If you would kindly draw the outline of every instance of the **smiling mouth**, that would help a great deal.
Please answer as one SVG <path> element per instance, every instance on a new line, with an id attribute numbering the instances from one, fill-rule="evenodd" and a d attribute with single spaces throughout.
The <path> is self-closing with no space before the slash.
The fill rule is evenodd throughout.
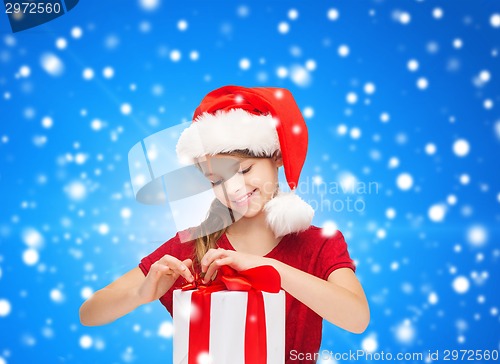
<path id="1" fill-rule="evenodd" d="M 257 189 L 254 189 L 252 192 L 248 193 L 241 198 L 237 199 L 238 200 L 234 200 L 232 201 L 236 203 L 240 203 L 244 202 L 250 198 Z"/>

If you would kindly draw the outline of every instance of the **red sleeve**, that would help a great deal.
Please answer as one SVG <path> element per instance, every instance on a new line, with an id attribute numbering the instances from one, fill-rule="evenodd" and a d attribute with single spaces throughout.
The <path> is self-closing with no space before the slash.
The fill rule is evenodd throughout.
<path id="1" fill-rule="evenodd" d="M 150 254 L 140 260 L 139 267 L 144 274 L 147 275 L 150 269 L 151 265 L 167 254 L 177 258 L 182 261 L 188 258 L 194 259 L 194 249 L 193 242 L 186 242 L 184 243 L 180 241 L 179 234 L 176 234 L 175 236 L 163 244 Z M 180 276 L 175 283 L 170 288 L 160 299 L 160 301 L 165 307 L 172 315 L 173 297 L 173 291 L 186 281 Z"/>
<path id="2" fill-rule="evenodd" d="M 356 268 L 353 261 L 350 257 L 346 243 L 343 234 L 338 230 L 334 235 L 324 240 L 320 253 L 318 261 L 318 276 L 326 280 L 333 271 L 340 268 L 351 268 L 354 272 Z"/>
<path id="3" fill-rule="evenodd" d="M 151 265 L 167 254 L 175 256 L 174 250 L 174 246 L 177 241 L 178 243 L 178 234 L 163 244 L 150 254 L 140 260 L 139 267 L 146 277 L 150 269 Z"/>

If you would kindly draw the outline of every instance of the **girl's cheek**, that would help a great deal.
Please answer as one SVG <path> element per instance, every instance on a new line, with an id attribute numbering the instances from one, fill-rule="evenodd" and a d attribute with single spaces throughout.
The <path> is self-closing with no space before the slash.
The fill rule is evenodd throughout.
<path id="1" fill-rule="evenodd" d="M 261 186 L 264 182 L 262 179 L 256 176 L 250 176 L 244 180 L 248 183 L 246 184 L 248 184 L 252 186 Z"/>
<path id="2" fill-rule="evenodd" d="M 261 193 L 266 195 L 273 194 L 276 189 L 276 182 L 274 181 L 263 181 L 259 184 Z"/>

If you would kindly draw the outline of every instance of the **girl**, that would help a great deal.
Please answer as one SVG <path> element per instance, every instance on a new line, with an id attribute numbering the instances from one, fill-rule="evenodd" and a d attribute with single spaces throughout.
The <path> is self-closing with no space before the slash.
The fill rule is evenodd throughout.
<path id="1" fill-rule="evenodd" d="M 286 362 L 316 362 L 300 358 L 314 358 L 320 347 L 323 319 L 354 333 L 363 333 L 369 322 L 369 308 L 362 288 L 354 273 L 355 269 L 342 234 L 338 232 L 332 236 L 322 236 L 322 230 L 310 224 L 314 210 L 294 193 L 307 152 L 307 130 L 303 117 L 290 92 L 284 89 L 226 86 L 209 93 L 196 110 L 192 124 L 180 135 L 176 150 L 179 158 L 193 161 L 211 182 L 216 197 L 206 220 L 197 229 L 193 239 L 184 243 L 182 231 L 140 261 L 139 265 L 93 295 L 80 308 L 81 324 L 88 326 L 102 325 L 113 321 L 140 306 L 158 299 L 172 314 L 172 291 L 186 281 L 193 282 L 193 271 L 201 272 L 205 283 L 214 278 L 219 267 L 227 265 L 239 271 L 263 265 L 271 265 L 281 274 L 282 287 L 286 293 Z M 280 192 L 278 186 L 278 170 L 284 168 L 286 179 L 292 191 L 288 193 Z M 234 175 L 224 170 L 223 165 L 237 165 Z"/>

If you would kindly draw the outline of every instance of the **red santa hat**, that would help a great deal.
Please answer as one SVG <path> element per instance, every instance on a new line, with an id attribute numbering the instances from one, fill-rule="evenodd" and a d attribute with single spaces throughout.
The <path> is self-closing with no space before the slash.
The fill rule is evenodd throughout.
<path id="1" fill-rule="evenodd" d="M 277 150 L 281 153 L 286 180 L 292 192 L 287 193 L 281 192 L 265 205 L 266 220 L 277 237 L 307 229 L 311 223 L 314 213 L 313 208 L 295 194 L 301 170 L 306 159 L 308 138 L 307 129 L 304 119 L 291 93 L 287 89 L 266 87 L 250 88 L 238 86 L 226 86 L 215 90 L 206 95 L 194 113 L 192 124 L 184 130 L 178 141 L 176 149 L 178 157 L 182 160 L 191 160 L 207 155 L 213 155 L 239 150 L 247 150 L 255 156 L 272 156 Z"/>

